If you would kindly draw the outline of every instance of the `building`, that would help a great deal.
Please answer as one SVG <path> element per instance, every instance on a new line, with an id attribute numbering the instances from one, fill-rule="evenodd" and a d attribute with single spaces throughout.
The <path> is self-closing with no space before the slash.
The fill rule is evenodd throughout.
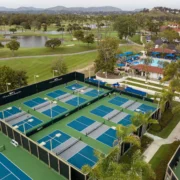
<path id="1" fill-rule="evenodd" d="M 146 71 L 147 72 L 149 73 L 149 77 L 152 79 L 158 79 L 163 78 L 163 69 L 159 67 L 149 66 L 147 66 L 142 64 L 138 64 L 140 65 L 133 66 L 130 68 L 134 69 L 134 73 L 137 74 L 138 74 L 143 77 L 147 76 L 146 75 Z"/>
<path id="2" fill-rule="evenodd" d="M 180 145 L 176 151 L 168 164 L 165 177 L 165 180 L 179 180 L 180 178 Z"/>

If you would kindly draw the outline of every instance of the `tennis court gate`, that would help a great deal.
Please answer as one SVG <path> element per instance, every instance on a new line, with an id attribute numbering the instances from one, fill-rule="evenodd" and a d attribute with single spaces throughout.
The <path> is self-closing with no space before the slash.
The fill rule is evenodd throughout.
<path id="1" fill-rule="evenodd" d="M 82 174 L 82 172 L 75 167 L 72 166 L 62 159 L 56 156 L 51 152 L 43 147 L 42 147 L 37 143 L 32 140 L 6 123 L 7 122 L 1 121 L 0 122 L 0 129 L 2 132 L 4 134 L 10 138 L 11 139 L 13 139 L 19 143 L 19 145 L 25 149 L 31 154 L 35 156 L 40 160 L 42 161 L 55 171 L 69 180 L 87 180 L 87 175 Z"/>

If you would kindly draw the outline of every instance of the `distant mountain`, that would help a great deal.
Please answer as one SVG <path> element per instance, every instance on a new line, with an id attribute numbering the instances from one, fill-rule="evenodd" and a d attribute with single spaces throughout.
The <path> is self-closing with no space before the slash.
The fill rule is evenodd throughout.
<path id="1" fill-rule="evenodd" d="M 19 11 L 39 11 L 44 10 L 42 8 L 28 7 L 20 7 L 14 10 Z"/>
<path id="2" fill-rule="evenodd" d="M 90 7 L 86 8 L 82 7 L 72 7 L 68 8 L 63 6 L 55 6 L 57 7 L 53 7 L 45 9 L 32 7 L 21 7 L 14 9 L 12 8 L 0 7 L 0 12 L 32 12 L 30 11 L 34 12 L 36 11 L 37 12 L 57 13 L 68 12 L 75 13 L 79 13 L 77 12 L 81 13 L 90 12 L 90 13 L 95 12 L 122 12 L 122 10 L 118 8 L 110 6 L 94 7 Z"/>
<path id="3" fill-rule="evenodd" d="M 5 11 L 3 12 L 8 11 L 13 11 L 15 9 L 3 7 L 0 7 L 0 11 Z"/>
<path id="4" fill-rule="evenodd" d="M 60 12 L 61 11 L 82 12 L 121 12 L 122 10 L 118 8 L 109 6 L 99 7 L 90 7 L 86 8 L 82 7 L 73 7 L 67 8 L 63 6 L 57 6 L 55 7 L 50 8 L 44 10 L 46 11 L 54 11 L 58 12 L 58 11 Z"/>

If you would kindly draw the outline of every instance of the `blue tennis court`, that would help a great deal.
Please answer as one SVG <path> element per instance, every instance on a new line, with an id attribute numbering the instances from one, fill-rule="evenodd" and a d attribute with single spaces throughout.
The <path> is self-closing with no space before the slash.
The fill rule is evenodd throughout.
<path id="1" fill-rule="evenodd" d="M 100 106 L 91 111 L 91 113 L 101 117 L 104 117 L 105 116 L 114 110 L 114 109 L 108 107 L 103 105 Z"/>
<path id="2" fill-rule="evenodd" d="M 96 97 L 104 93 L 102 92 L 104 91 L 99 91 L 98 93 L 98 90 L 94 90 L 96 89 L 90 91 L 84 94 L 91 97 Z"/>
<path id="3" fill-rule="evenodd" d="M 5 109 L 2 111 L 0 111 L 0 119 L 3 119 L 3 117 L 6 118 L 21 112 L 21 110 L 16 107 L 12 106 L 12 107 Z"/>
<path id="4" fill-rule="evenodd" d="M 120 97 L 115 97 L 109 101 L 108 102 L 118 106 L 120 106 L 127 102 L 128 100 L 128 99 Z"/>
<path id="5" fill-rule="evenodd" d="M 131 115 L 127 115 L 127 116 L 118 122 L 118 124 L 120 124 L 124 126 L 128 126 L 128 125 L 132 124 L 131 119 Z"/>
<path id="6" fill-rule="evenodd" d="M 66 103 L 73 106 L 77 106 L 82 104 L 87 101 L 86 100 L 86 99 L 80 97 L 76 97 L 71 99 L 67 101 L 66 102 Z"/>
<path id="7" fill-rule="evenodd" d="M 67 125 L 72 128 L 77 130 L 78 131 L 82 131 L 83 130 L 95 122 L 95 121 L 84 116 L 82 116 L 73 121 L 68 124 Z"/>
<path id="8" fill-rule="evenodd" d="M 19 168 L 9 160 L 6 156 L 1 153 L 0 154 L 0 180 L 30 180 L 32 179 Z"/>
<path id="9" fill-rule="evenodd" d="M 86 147 L 85 147 L 72 157 L 69 160 L 68 158 L 68 162 L 80 169 L 85 165 L 90 165 L 88 166 L 93 167 L 96 163 L 98 160 L 94 155 L 94 149 L 91 147 L 87 145 Z"/>
<path id="10" fill-rule="evenodd" d="M 33 116 L 29 118 L 18 123 L 12 125 L 14 126 L 18 126 L 18 130 L 22 132 L 25 132 L 41 124 L 42 122 L 42 121 Z M 30 120 L 32 121 L 29 121 Z"/>
<path id="11" fill-rule="evenodd" d="M 52 107 L 52 109 L 49 109 L 42 112 L 44 114 L 49 117 L 52 117 L 53 118 L 60 115 L 61 114 L 67 111 L 68 110 L 62 107 L 57 105 L 57 106 Z"/>
<path id="12" fill-rule="evenodd" d="M 58 146 L 66 141 L 71 138 L 70 136 L 66 134 L 59 130 L 57 130 L 53 132 L 39 140 L 38 141 L 39 144 L 43 142 L 46 144 L 44 145 L 47 149 L 51 150 L 51 141 L 52 143 L 52 149 L 56 148 Z M 55 137 L 57 136 L 55 135 L 60 133 L 62 135 L 59 137 Z"/>
<path id="13" fill-rule="evenodd" d="M 36 106 L 45 102 L 47 101 L 41 98 L 37 97 L 38 98 L 35 98 L 31 100 L 24 102 L 25 105 L 31 108 L 35 107 Z"/>
<path id="14" fill-rule="evenodd" d="M 81 132 L 82 131 L 94 123 L 95 123 L 95 121 L 84 116 L 82 116 L 73 121 L 68 124 L 68 126 L 76 130 Z M 103 133 L 99 132 L 99 134 L 98 138 L 95 138 L 99 141 L 111 147 L 113 147 L 113 142 L 115 141 L 116 137 L 116 130 L 114 130 L 110 128 L 109 127 L 107 131 Z"/>
<path id="15" fill-rule="evenodd" d="M 85 87 L 83 85 L 76 83 L 75 83 L 71 85 L 66 87 L 67 89 L 72 90 L 81 89 L 79 88 Z"/>
<path id="16" fill-rule="evenodd" d="M 143 104 L 142 105 L 137 108 L 143 113 L 152 112 L 153 112 L 157 109 L 154 107 Z"/>
<path id="17" fill-rule="evenodd" d="M 55 90 L 57 91 L 54 91 L 50 93 L 49 93 L 46 95 L 52 98 L 56 98 L 65 94 L 66 94 L 66 92 L 59 90 Z"/>
<path id="18" fill-rule="evenodd" d="M 114 141 L 118 138 L 116 138 L 116 130 L 115 130 L 111 128 L 108 129 L 108 130 L 97 138 L 97 140 L 111 147 L 115 146 L 114 145 Z"/>

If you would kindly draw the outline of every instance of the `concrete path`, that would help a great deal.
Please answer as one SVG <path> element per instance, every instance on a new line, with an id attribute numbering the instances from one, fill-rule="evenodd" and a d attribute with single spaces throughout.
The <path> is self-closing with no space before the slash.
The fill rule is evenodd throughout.
<path id="1" fill-rule="evenodd" d="M 143 155 L 145 156 L 145 161 L 148 162 L 152 159 L 155 154 L 159 149 L 162 145 L 166 144 L 170 144 L 174 142 L 175 141 L 179 140 L 180 142 L 180 121 L 177 125 L 168 137 L 169 138 L 164 139 L 153 135 L 148 133 L 144 134 L 146 135 L 153 139 L 154 140 L 153 142 L 147 149 L 144 153 Z"/>
<path id="2" fill-rule="evenodd" d="M 54 57 L 58 56 L 56 57 L 61 56 L 69 56 L 76 55 L 85 54 L 93 52 L 96 52 L 98 50 L 92 50 L 88 51 L 80 52 L 76 53 L 62 54 L 57 54 L 47 55 L 43 55 L 29 56 L 20 56 L 14 57 L 0 58 L 0 62 L 2 60 L 11 60 L 22 59 L 27 58 L 25 59 L 30 58 L 34 58 L 49 57 Z"/>

